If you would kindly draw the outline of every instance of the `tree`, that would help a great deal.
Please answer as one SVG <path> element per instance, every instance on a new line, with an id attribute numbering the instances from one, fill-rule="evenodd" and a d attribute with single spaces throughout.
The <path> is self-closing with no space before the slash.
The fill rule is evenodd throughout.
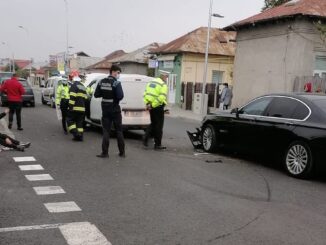
<path id="1" fill-rule="evenodd" d="M 9 72 L 11 71 L 12 73 L 12 64 L 7 64 L 4 71 Z M 14 66 L 15 64 L 15 71 L 19 70 L 19 68 L 17 64 L 15 62 Z"/>
<path id="2" fill-rule="evenodd" d="M 263 10 L 269 9 L 275 7 L 276 7 L 290 1 L 291 0 L 264 0 L 265 4 L 264 2 L 264 6 L 262 10 L 265 11 Z"/>

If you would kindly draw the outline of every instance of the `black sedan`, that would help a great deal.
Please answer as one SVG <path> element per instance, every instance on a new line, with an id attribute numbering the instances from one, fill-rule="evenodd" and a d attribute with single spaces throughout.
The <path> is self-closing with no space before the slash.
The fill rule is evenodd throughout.
<path id="1" fill-rule="evenodd" d="M 28 104 L 33 107 L 35 106 L 35 99 L 33 90 L 29 83 L 28 83 L 26 79 L 20 78 L 19 77 L 19 81 L 23 86 L 25 90 L 25 95 L 24 93 L 22 97 L 23 99 L 23 104 L 26 105 Z M 1 98 L 2 104 L 3 106 L 7 106 L 7 96 L 5 93 L 1 93 Z"/>
<path id="2" fill-rule="evenodd" d="M 273 94 L 259 97 L 253 100 L 241 108 L 236 108 L 229 111 L 223 111 L 215 114 L 207 115 L 203 120 L 201 128 L 197 133 L 188 133 L 192 141 L 195 146 L 201 145 L 206 152 L 213 152 L 220 148 L 227 148 L 239 152 L 263 156 L 269 158 L 276 156 L 280 159 L 289 175 L 300 178 L 306 178 L 310 176 L 317 165 L 323 163 L 322 161 L 326 159 L 325 155 L 326 149 L 326 96 L 314 94 Z"/>

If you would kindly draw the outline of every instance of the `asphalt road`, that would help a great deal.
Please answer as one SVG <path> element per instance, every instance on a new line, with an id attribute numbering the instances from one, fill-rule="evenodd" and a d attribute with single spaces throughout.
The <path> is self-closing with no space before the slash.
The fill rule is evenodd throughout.
<path id="1" fill-rule="evenodd" d="M 130 132 L 125 135 L 127 157 L 123 159 L 119 158 L 115 137 L 111 142 L 110 159 L 99 159 L 94 156 L 100 152 L 101 138 L 101 130 L 92 130 L 85 133 L 85 142 L 72 142 L 71 137 L 64 135 L 55 114 L 55 110 L 37 103 L 36 108 L 23 108 L 23 123 L 24 131 L 19 132 L 14 127 L 13 131 L 18 139 L 32 141 L 32 147 L 23 153 L 11 151 L 1 152 L 0 165 L 0 244 L 34 245 L 39 244 L 77 244 L 76 230 L 80 240 L 90 229 L 80 227 L 96 227 L 95 235 L 98 243 L 85 242 L 85 244 L 131 244 L 197 244 L 325 244 L 326 238 L 325 228 L 326 222 L 326 177 L 307 181 L 290 178 L 278 167 L 263 162 L 242 160 L 230 155 L 209 155 L 194 152 L 185 131 L 196 127 L 198 123 L 181 119 L 166 118 L 163 143 L 169 148 L 161 153 L 141 145 L 141 132 Z M 56 202 L 74 202 L 80 209 L 74 212 L 52 213 L 43 204 Z M 66 193 L 49 195 L 37 195 L 33 188 L 41 186 L 60 186 Z M 49 174 L 54 180 L 42 181 L 27 181 L 25 174 Z M 45 170 L 21 171 L 18 165 L 40 164 Z M 36 161 L 19 163 L 15 162 L 12 157 L 33 156 Z M 62 224 L 76 225 L 76 229 L 69 229 Z"/>

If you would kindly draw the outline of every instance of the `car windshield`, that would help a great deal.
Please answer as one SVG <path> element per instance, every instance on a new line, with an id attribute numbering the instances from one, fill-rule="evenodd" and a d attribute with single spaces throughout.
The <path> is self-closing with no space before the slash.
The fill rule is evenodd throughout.
<path id="1" fill-rule="evenodd" d="M 19 80 L 20 82 L 23 86 L 24 87 L 28 87 L 28 85 L 27 81 L 23 80 Z"/>

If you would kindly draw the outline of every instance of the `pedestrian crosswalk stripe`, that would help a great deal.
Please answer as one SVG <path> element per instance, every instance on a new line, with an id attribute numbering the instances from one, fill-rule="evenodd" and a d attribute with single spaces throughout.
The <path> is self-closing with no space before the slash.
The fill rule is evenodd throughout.
<path id="1" fill-rule="evenodd" d="M 111 245 L 111 244 L 106 238 L 98 229 L 96 226 L 87 222 L 79 222 L 81 223 L 76 223 L 66 224 L 59 227 L 59 229 L 69 245 L 79 245 L 83 244 L 94 245 Z"/>
<path id="2" fill-rule="evenodd" d="M 33 188 L 37 195 L 47 195 L 58 194 L 62 194 L 66 192 L 59 186 L 41 186 L 39 187 L 33 187 Z"/>
<path id="3" fill-rule="evenodd" d="M 36 160 L 35 158 L 31 156 L 26 156 L 28 157 L 13 157 L 14 161 L 17 162 L 27 162 L 36 161 Z"/>
<path id="4" fill-rule="evenodd" d="M 44 170 L 44 168 L 40 165 L 19 165 L 20 170 L 23 171 L 38 170 Z"/>
<path id="5" fill-rule="evenodd" d="M 75 202 L 58 202 L 54 203 L 46 203 L 44 204 L 47 209 L 50 213 L 55 213 L 70 212 L 81 211 L 81 210 Z"/>
<path id="6" fill-rule="evenodd" d="M 26 175 L 24 176 L 28 179 L 26 180 L 33 181 L 38 181 L 53 180 L 53 178 L 48 174 L 37 174 L 33 175 Z"/>
<path id="7" fill-rule="evenodd" d="M 49 224 L 29 226 L 24 226 L 12 227 L 0 228 L 0 233 L 12 232 L 25 231 L 45 230 L 50 229 L 59 229 L 66 241 L 68 245 L 79 245 L 83 244 L 92 245 L 112 245 L 102 233 L 101 233 L 96 226 L 88 222 L 75 222 L 73 223 L 69 223 Z"/>

